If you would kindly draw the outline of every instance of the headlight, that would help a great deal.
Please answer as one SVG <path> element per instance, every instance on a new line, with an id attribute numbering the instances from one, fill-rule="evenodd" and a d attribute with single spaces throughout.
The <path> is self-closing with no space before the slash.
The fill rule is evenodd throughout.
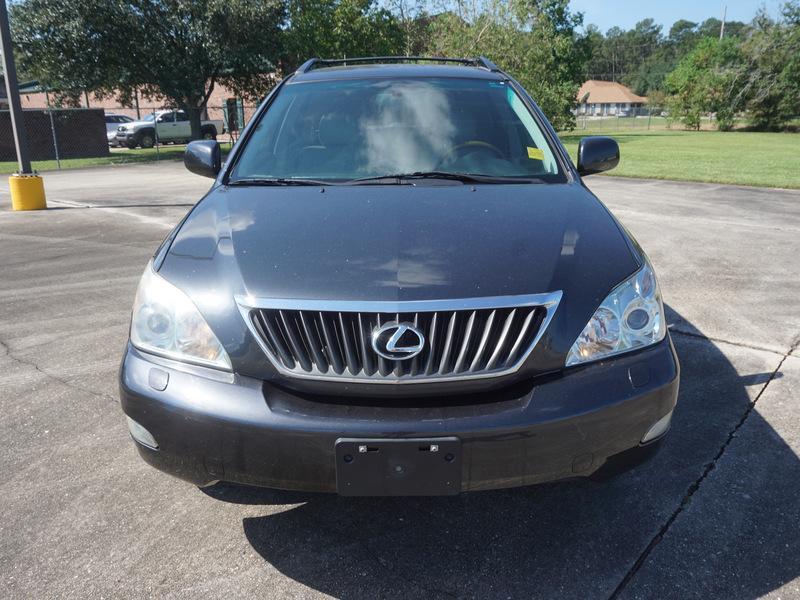
<path id="1" fill-rule="evenodd" d="M 666 332 L 663 304 L 655 275 L 649 263 L 645 262 L 644 266 L 633 276 L 616 287 L 601 304 L 578 337 L 567 355 L 566 366 L 587 362 L 633 350 L 656 343 L 664 339 Z"/>
<path id="2" fill-rule="evenodd" d="M 152 263 L 148 263 L 139 285 L 134 303 L 130 335 L 132 344 L 141 350 L 182 361 L 195 363 L 223 369 L 231 370 L 231 365 L 228 355 L 195 306 L 188 296 L 154 272 L 152 268 Z"/>

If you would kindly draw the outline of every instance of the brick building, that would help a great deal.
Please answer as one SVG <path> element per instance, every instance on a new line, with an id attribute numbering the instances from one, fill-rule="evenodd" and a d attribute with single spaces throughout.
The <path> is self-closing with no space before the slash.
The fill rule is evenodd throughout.
<path id="1" fill-rule="evenodd" d="M 207 104 L 206 113 L 203 118 L 223 120 L 226 124 L 226 129 L 240 130 L 253 114 L 256 108 L 255 104 L 245 102 L 224 86 L 216 84 Z M 81 108 L 102 108 L 107 113 L 127 115 L 135 119 L 140 118 L 152 111 L 170 108 L 163 100 L 157 101 L 142 97 L 138 97 L 138 107 L 124 107 L 117 97 L 99 98 L 94 94 L 85 92 L 82 97 Z M 23 109 L 45 108 L 53 104 L 53 94 L 42 90 L 36 81 L 20 86 L 21 102 Z M 0 109 L 5 99 L 4 92 L 0 100 Z"/>

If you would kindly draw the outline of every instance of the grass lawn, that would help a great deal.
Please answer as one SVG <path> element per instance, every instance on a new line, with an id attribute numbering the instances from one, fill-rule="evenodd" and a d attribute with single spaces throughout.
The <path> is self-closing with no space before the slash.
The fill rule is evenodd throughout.
<path id="1" fill-rule="evenodd" d="M 61 160 L 61 169 L 71 169 L 100 166 L 146 162 L 150 162 L 158 160 L 179 160 L 183 158 L 185 145 L 168 145 L 158 147 L 158 154 L 155 148 L 145 149 L 140 148 L 132 149 L 123 148 L 110 150 L 109 157 L 67 159 Z M 46 161 L 32 161 L 32 168 L 38 172 L 57 170 L 57 164 L 55 160 Z M 0 174 L 10 174 L 17 171 L 17 162 L 0 162 Z M 231 148 L 231 143 L 222 143 L 221 146 L 223 154 L 227 153 Z"/>
<path id="2" fill-rule="evenodd" d="M 769 187 L 800 188 L 800 134 L 792 133 L 729 132 L 707 131 L 693 132 L 674 130 L 626 131 L 621 130 L 585 132 L 594 135 L 608 135 L 617 140 L 620 146 L 621 158 L 619 166 L 608 174 L 616 176 L 694 181 Z M 576 157 L 578 142 L 584 133 L 577 131 L 560 135 L 574 161 Z"/>
<path id="3" fill-rule="evenodd" d="M 673 130 L 682 131 L 683 127 L 680 122 L 670 121 L 666 118 L 659 116 L 618 117 L 614 116 L 585 118 L 579 115 L 576 120 L 576 128 L 573 134 L 579 133 L 588 135 L 600 132 L 608 133 L 612 132 L 623 133 L 632 131 L 661 130 Z M 701 117 L 701 130 L 716 131 L 716 122 L 706 117 Z M 748 124 L 746 120 L 740 118 L 735 121 L 734 129 L 738 129 Z"/>
<path id="4" fill-rule="evenodd" d="M 682 180 L 771 187 L 800 188 L 800 133 L 765 133 L 738 131 L 730 132 L 706 131 L 695 132 L 657 127 L 649 130 L 638 128 L 640 120 L 646 127 L 646 119 L 636 119 L 636 126 L 623 126 L 606 129 L 596 126 L 560 135 L 574 161 L 576 156 L 578 141 L 583 135 L 609 135 L 618 141 L 621 151 L 621 164 L 609 174 L 626 177 Z M 159 147 L 158 157 L 155 149 L 113 149 L 108 157 L 61 160 L 61 168 L 65 169 L 166 160 L 180 160 L 183 156 L 185 146 L 180 145 Z M 56 170 L 56 161 L 34 161 L 33 168 L 39 171 Z M 16 172 L 16 162 L 0 162 L 0 175 Z M 225 142 L 222 146 L 223 154 L 230 150 L 230 144 Z M 635 119 L 620 119 L 621 123 L 630 123 Z"/>

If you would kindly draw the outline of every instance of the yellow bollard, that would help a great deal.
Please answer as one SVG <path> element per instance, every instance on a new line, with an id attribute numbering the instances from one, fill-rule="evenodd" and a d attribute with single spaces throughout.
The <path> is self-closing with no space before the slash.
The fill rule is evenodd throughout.
<path id="1" fill-rule="evenodd" d="M 25 210 L 38 210 L 47 208 L 42 176 L 34 175 L 24 175 L 14 174 L 9 177 L 9 184 L 12 203 L 12 209 L 16 211 Z"/>

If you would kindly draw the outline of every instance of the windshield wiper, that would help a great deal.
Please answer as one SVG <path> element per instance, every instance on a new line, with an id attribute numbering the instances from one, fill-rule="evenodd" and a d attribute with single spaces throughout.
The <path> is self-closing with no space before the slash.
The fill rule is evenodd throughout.
<path id="1" fill-rule="evenodd" d="M 406 173 L 390 174 L 360 178 L 344 181 L 330 181 L 314 179 L 276 178 L 242 178 L 230 180 L 227 185 L 232 186 L 322 186 L 376 184 L 393 183 L 397 184 L 417 179 L 437 179 L 452 180 L 467 183 L 519 184 L 542 182 L 537 178 L 508 177 L 471 173 L 465 173 L 442 171 L 418 171 Z"/>
<path id="2" fill-rule="evenodd" d="M 229 181 L 227 185 L 232 186 L 322 186 L 335 185 L 334 182 L 312 179 L 271 178 L 242 178 Z"/>
<path id="3" fill-rule="evenodd" d="M 494 183 L 498 184 L 503 183 L 520 184 L 531 183 L 540 180 L 526 178 L 495 176 L 475 173 L 466 173 L 442 171 L 417 171 L 417 172 L 393 174 L 360 178 L 348 181 L 347 183 L 353 185 L 376 183 L 387 181 L 398 181 L 420 179 L 438 179 L 453 180 L 468 183 Z"/>

